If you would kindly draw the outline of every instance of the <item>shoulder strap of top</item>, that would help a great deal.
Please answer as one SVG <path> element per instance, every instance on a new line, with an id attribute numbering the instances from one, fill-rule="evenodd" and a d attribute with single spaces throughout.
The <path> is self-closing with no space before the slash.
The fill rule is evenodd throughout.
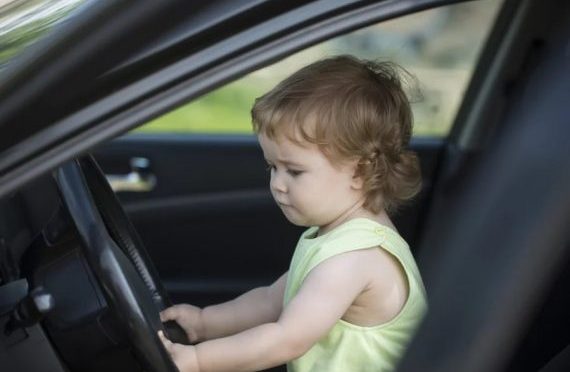
<path id="1" fill-rule="evenodd" d="M 347 252 L 379 246 L 398 258 L 405 265 L 408 263 L 407 254 L 409 250 L 407 243 L 394 230 L 370 220 L 362 218 L 353 220 L 348 223 L 341 229 L 336 232 L 332 232 L 329 237 L 326 237 L 318 251 L 314 256 L 306 269 L 306 273 L 325 260 L 334 256 Z"/>

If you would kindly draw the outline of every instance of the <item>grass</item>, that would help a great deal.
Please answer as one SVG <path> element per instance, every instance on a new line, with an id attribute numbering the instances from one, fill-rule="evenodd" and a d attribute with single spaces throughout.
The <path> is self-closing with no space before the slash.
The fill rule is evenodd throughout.
<path id="1" fill-rule="evenodd" d="M 220 133 L 246 134 L 252 132 L 250 110 L 256 97 L 260 96 L 266 89 L 262 89 L 262 84 L 256 84 L 254 79 L 243 79 L 221 88 L 195 101 L 183 106 L 136 129 L 135 132 L 156 133 L 178 133 L 182 134 L 203 133 L 213 134 Z M 414 105 L 416 120 L 414 131 L 414 136 L 433 137 L 441 137 L 446 135 L 449 129 L 450 122 L 439 116 L 434 117 L 426 112 L 426 107 L 430 102 L 420 103 Z"/>
<path id="2" fill-rule="evenodd" d="M 260 89 L 255 89 L 247 81 L 241 80 L 223 87 L 191 103 L 181 107 L 137 129 L 138 132 L 202 133 L 252 133 L 250 110 L 255 98 L 262 93 Z"/>

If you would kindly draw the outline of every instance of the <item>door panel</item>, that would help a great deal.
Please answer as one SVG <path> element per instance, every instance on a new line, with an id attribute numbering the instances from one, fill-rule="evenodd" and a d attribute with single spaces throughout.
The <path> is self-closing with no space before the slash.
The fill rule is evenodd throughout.
<path id="1" fill-rule="evenodd" d="M 98 148 L 94 153 L 106 174 L 125 174 L 129 172 L 129 161 L 134 158 L 147 158 L 149 166 L 146 172 L 156 177 L 156 188 L 147 192 L 118 192 L 119 197 L 141 236 L 174 302 L 189 302 L 200 306 L 230 299 L 256 286 L 269 284 L 286 271 L 297 240 L 304 228 L 291 225 L 272 200 L 268 185 L 269 177 L 260 147 L 254 135 L 152 135 L 136 134 L 117 139 Z M 425 186 L 416 201 L 403 209 L 395 218 L 396 225 L 413 249 L 424 210 L 428 202 L 433 178 L 443 144 L 442 140 L 416 139 L 411 146 L 420 156 Z"/>

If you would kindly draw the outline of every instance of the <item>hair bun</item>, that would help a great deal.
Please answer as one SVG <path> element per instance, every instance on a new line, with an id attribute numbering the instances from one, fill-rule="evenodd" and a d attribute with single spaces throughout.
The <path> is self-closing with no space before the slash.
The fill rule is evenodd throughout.
<path id="1" fill-rule="evenodd" d="M 404 201 L 409 199 L 416 195 L 421 190 L 421 172 L 418 157 L 413 151 L 403 150 L 392 163 L 387 171 L 385 183 L 385 195 L 392 195 L 394 202 L 392 207 L 395 207 Z"/>

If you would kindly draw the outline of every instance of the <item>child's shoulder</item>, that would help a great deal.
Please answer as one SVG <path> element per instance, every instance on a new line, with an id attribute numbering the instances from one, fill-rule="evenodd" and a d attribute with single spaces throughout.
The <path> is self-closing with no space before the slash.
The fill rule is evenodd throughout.
<path id="1" fill-rule="evenodd" d="M 384 279 L 388 279 L 385 275 L 392 276 L 405 276 L 405 270 L 400 261 L 400 260 L 380 245 L 354 250 L 349 250 L 343 253 L 331 257 L 331 260 L 339 262 L 344 262 L 352 267 L 351 268 L 375 277 L 384 275 Z"/>
<path id="2" fill-rule="evenodd" d="M 400 248 L 408 249 L 406 242 L 395 230 L 368 219 L 354 219 L 325 235 L 321 236 L 322 242 L 318 245 L 313 257 L 313 267 L 326 261 L 340 265 L 350 266 L 352 270 L 357 270 L 364 274 L 377 276 L 377 272 L 390 273 L 396 275 L 402 275 L 404 271 L 399 252 Z"/>
<path id="3" fill-rule="evenodd" d="M 393 229 L 368 218 L 358 218 L 349 221 L 325 234 L 320 236 L 315 236 L 317 229 L 309 228 L 303 236 L 297 255 L 296 264 L 304 267 L 303 271 L 307 273 L 327 260 L 330 264 L 349 265 L 354 270 L 373 273 L 380 271 L 400 274 L 406 271 L 406 262 L 408 262 L 409 248 L 404 239 Z"/>

